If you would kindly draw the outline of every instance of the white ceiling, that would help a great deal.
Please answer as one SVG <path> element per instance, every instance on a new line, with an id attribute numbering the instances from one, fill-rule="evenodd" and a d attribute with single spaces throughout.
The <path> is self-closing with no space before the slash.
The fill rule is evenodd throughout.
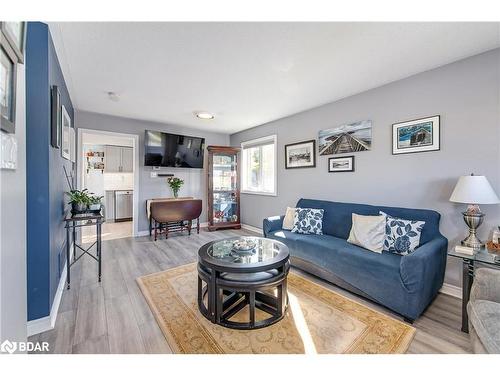
<path id="1" fill-rule="evenodd" d="M 500 23 L 131 23 L 106 23 L 49 23 L 55 45 L 74 105 L 77 109 L 139 119 L 155 121 L 226 133 L 232 133 L 296 113 L 488 50 L 500 47 Z M 199 120 L 191 114 L 197 110 L 206 110 L 216 114 L 215 120 Z M 120 96 L 119 103 L 108 100 L 107 91 L 117 92 Z"/>

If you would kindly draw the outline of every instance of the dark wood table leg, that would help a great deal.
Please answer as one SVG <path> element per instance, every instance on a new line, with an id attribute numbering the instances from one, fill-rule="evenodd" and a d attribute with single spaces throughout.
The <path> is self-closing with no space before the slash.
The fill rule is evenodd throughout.
<path id="1" fill-rule="evenodd" d="M 198 216 L 197 221 L 197 234 L 199 234 L 200 230 L 200 220 Z"/>
<path id="2" fill-rule="evenodd" d="M 152 217 L 150 214 L 149 221 L 149 235 L 151 238 L 152 232 Z"/>
<path id="3" fill-rule="evenodd" d="M 101 282 L 102 259 L 101 239 L 101 222 L 100 219 L 97 223 L 97 246 L 98 266 L 98 281 Z"/>
<path id="4" fill-rule="evenodd" d="M 211 271 L 210 283 L 208 286 L 209 290 L 208 291 L 208 307 L 211 317 L 211 321 L 215 324 L 219 318 L 216 314 L 222 314 L 222 311 L 218 311 L 217 306 L 217 279 L 219 276 L 219 272 L 213 269 Z"/>
<path id="5" fill-rule="evenodd" d="M 70 231 L 69 222 L 66 227 L 66 260 L 67 276 L 66 274 L 67 288 L 69 291 L 70 287 Z"/>
<path id="6" fill-rule="evenodd" d="M 474 277 L 474 261 L 470 259 L 465 259 L 464 257 L 463 262 L 463 273 L 462 302 L 462 326 L 461 330 L 466 333 L 469 333 L 467 306 L 470 296 L 471 289 Z"/>

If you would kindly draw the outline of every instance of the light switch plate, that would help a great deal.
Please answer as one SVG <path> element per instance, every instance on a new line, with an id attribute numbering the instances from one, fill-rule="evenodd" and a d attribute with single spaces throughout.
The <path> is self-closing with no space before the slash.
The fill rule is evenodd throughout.
<path id="1" fill-rule="evenodd" d="M 158 176 L 157 172 L 151 172 L 150 177 L 153 178 L 157 178 Z"/>

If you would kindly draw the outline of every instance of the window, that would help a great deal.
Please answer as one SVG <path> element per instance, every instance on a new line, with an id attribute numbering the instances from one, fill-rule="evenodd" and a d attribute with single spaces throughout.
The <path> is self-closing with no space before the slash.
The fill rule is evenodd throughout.
<path id="1" fill-rule="evenodd" d="M 242 184 L 242 193 L 273 195 L 277 195 L 277 154 L 276 150 L 277 144 L 277 135 L 273 135 L 241 143 L 242 153 L 242 172 L 241 176 Z"/>

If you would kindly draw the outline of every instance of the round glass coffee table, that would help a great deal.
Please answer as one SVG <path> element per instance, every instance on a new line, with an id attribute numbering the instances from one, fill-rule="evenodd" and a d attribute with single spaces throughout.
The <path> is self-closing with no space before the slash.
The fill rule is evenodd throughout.
<path id="1" fill-rule="evenodd" d="M 200 312 L 208 319 L 214 323 L 230 328 L 239 329 L 253 329 L 266 327 L 277 322 L 283 318 L 288 305 L 287 288 L 287 277 L 290 267 L 288 247 L 281 242 L 265 238 L 255 237 L 234 237 L 205 244 L 199 249 L 198 274 L 198 304 Z M 248 309 L 248 315 L 241 310 Z"/>

